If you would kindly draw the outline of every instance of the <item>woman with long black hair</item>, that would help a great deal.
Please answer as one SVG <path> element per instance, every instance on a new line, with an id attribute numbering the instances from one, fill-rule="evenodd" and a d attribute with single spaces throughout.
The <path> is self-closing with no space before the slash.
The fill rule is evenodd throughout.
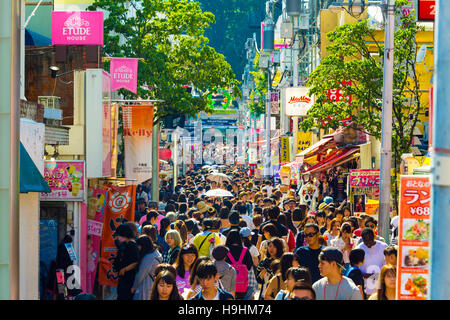
<path id="1" fill-rule="evenodd" d="M 162 257 L 160 253 L 155 249 L 152 240 L 148 236 L 144 235 L 139 237 L 136 241 L 139 251 L 139 258 L 137 267 L 138 271 L 135 277 L 134 283 L 132 289 L 133 294 L 134 292 L 133 300 L 148 300 L 153 285 L 154 279 L 154 273 L 156 268 L 162 261 Z"/>
<path id="2" fill-rule="evenodd" d="M 150 296 L 150 300 L 183 300 L 182 296 L 179 293 L 176 283 L 175 276 L 169 270 L 164 270 L 157 275 L 153 284 L 152 290 Z"/>
<path id="3" fill-rule="evenodd" d="M 181 248 L 174 266 L 176 269 L 176 281 L 178 289 L 181 295 L 183 295 L 183 293 L 191 288 L 189 281 L 191 270 L 193 266 L 198 258 L 198 252 L 195 246 L 191 244 L 192 245 L 186 245 Z"/>

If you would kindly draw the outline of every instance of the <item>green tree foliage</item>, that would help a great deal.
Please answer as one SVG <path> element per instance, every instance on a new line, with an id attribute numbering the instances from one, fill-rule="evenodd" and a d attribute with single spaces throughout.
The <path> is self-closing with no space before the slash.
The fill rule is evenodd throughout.
<path id="1" fill-rule="evenodd" d="M 263 70 L 259 68 L 259 61 L 260 53 L 257 53 L 254 60 L 254 69 L 260 71 L 249 71 L 253 75 L 253 79 L 255 83 L 255 89 L 250 92 L 249 98 L 250 102 L 248 103 L 248 107 L 250 111 L 253 116 L 259 116 L 265 112 L 266 108 L 266 101 L 265 101 L 268 89 L 267 87 L 268 79 L 268 74 Z"/>
<path id="2" fill-rule="evenodd" d="M 255 31 L 258 36 L 260 31 L 258 24 L 264 19 L 265 1 L 261 0 L 198 0 L 204 10 L 211 12 L 215 15 L 216 23 L 206 31 L 206 35 L 210 40 L 213 47 L 219 52 L 224 54 L 232 67 L 235 74 L 239 76 L 243 74 L 244 69 L 246 62 L 246 54 L 244 44 L 247 38 L 251 38 Z M 253 17 L 255 25 L 250 25 L 249 17 Z"/>
<path id="3" fill-rule="evenodd" d="M 155 122 L 167 116 L 184 114 L 190 116 L 194 116 L 200 111 L 211 111 L 208 102 L 208 95 L 222 88 L 231 90 L 233 97 L 239 96 L 238 82 L 231 68 L 224 56 L 208 45 L 209 40 L 204 34 L 206 29 L 216 22 L 214 16 L 211 12 L 203 12 L 198 3 L 185 0 L 96 0 L 87 10 L 103 10 L 105 14 L 104 28 L 105 32 L 103 49 L 105 54 L 112 57 L 129 57 L 142 58 L 139 62 L 138 87 L 137 96 L 125 89 L 120 92 L 127 98 L 157 99 L 165 101 L 157 104 L 155 115 Z M 195 97 L 187 91 L 185 86 L 193 86 L 200 95 Z M 105 69 L 109 70 L 109 63 L 105 63 Z M 141 87 L 148 87 L 148 90 Z"/>
<path id="4" fill-rule="evenodd" d="M 327 35 L 331 42 L 327 49 L 331 52 L 312 73 L 308 82 L 310 93 L 316 95 L 316 104 L 308 111 L 308 115 L 301 125 L 305 131 L 314 127 L 323 128 L 336 128 L 340 125 L 339 120 L 352 116 L 354 128 L 362 126 L 367 133 L 377 138 L 381 138 L 381 122 L 383 83 L 383 66 L 384 44 L 377 41 L 375 37 L 375 30 L 369 26 L 368 19 L 352 24 L 346 24 L 337 28 Z M 419 75 L 416 69 L 416 33 L 423 29 L 416 24 L 413 14 L 407 15 L 402 15 L 399 9 L 405 0 L 397 1 L 397 10 L 398 22 L 394 37 L 394 73 L 393 96 L 393 131 L 392 140 L 393 156 L 398 169 L 401 159 L 401 154 L 410 152 L 412 134 L 418 122 L 419 113 L 424 111 L 424 107 L 420 101 L 421 94 L 419 84 Z M 352 96 L 352 101 L 330 102 L 327 94 L 329 89 L 341 89 L 345 96 Z M 370 52 L 369 47 L 369 41 L 376 45 L 376 52 Z M 342 84 L 347 81 L 351 81 L 353 85 L 347 86 Z M 328 119 L 328 123 L 322 124 L 323 119 Z"/>

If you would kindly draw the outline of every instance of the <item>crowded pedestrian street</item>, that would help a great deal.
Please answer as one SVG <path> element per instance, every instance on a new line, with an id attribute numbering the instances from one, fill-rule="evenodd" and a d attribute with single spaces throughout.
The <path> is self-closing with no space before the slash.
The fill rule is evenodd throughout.
<path id="1" fill-rule="evenodd" d="M 376 310 L 372 301 L 450 300 L 450 148 L 449 122 L 450 46 L 450 0 L 0 0 L 0 206 L 0 300 L 26 300 L 49 306 L 65 300 L 74 311 L 79 300 L 112 301 L 111 310 L 126 300 L 164 306 L 164 301 L 178 301 L 159 309 L 180 320 L 218 319 L 253 316 L 260 320 L 279 319 L 285 302 L 297 309 L 299 301 L 348 301 L 350 310 L 357 300 L 371 305 L 363 311 Z M 190 300 L 227 300 L 219 305 Z"/>

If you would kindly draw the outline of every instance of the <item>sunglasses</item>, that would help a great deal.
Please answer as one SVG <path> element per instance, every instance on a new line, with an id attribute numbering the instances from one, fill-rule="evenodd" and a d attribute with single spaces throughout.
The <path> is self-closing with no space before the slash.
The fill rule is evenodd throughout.
<path id="1" fill-rule="evenodd" d="M 312 237 L 313 237 L 318 233 L 316 232 L 314 233 L 309 233 L 305 234 L 305 238 Z"/>
<path id="2" fill-rule="evenodd" d="M 372 228 L 372 229 L 376 227 L 375 225 L 371 224 L 369 225 L 365 226 L 371 228 Z"/>

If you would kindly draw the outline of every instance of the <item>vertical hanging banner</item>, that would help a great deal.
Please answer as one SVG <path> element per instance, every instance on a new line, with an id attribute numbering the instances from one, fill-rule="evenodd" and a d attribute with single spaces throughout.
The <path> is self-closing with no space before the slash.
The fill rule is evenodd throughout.
<path id="1" fill-rule="evenodd" d="M 137 92 L 137 81 L 138 63 L 138 59 L 134 58 L 111 58 L 110 63 L 111 85 L 111 91 L 113 92 L 122 88 L 126 89 L 136 94 Z"/>
<path id="2" fill-rule="evenodd" d="M 280 163 L 283 164 L 290 162 L 290 154 L 289 137 L 285 136 L 281 137 L 280 138 Z"/>
<path id="3" fill-rule="evenodd" d="M 427 298 L 428 291 L 429 271 L 429 251 L 430 229 L 430 213 L 431 185 L 429 176 L 400 176 L 400 202 L 398 240 L 399 249 L 398 254 L 397 293 L 397 300 L 423 300 Z"/>
<path id="4" fill-rule="evenodd" d="M 117 286 L 118 274 L 112 270 L 112 264 L 116 256 L 117 248 L 114 242 L 114 237 L 113 235 L 119 225 L 124 222 L 130 221 L 134 221 L 136 189 L 136 185 L 122 187 L 114 186 L 108 187 L 104 215 L 104 221 L 102 230 L 100 260 L 98 281 L 100 285 Z"/>
<path id="5" fill-rule="evenodd" d="M 145 105 L 128 105 L 122 107 L 125 150 L 125 177 L 128 179 L 137 179 L 136 183 L 140 183 L 151 178 L 152 174 L 152 138 L 153 120 L 154 106 Z"/>
<path id="6" fill-rule="evenodd" d="M 100 248 L 103 224 L 105 204 L 106 204 L 107 191 L 102 189 L 89 188 L 88 204 L 87 239 L 87 293 L 93 293 L 95 277 L 96 275 L 97 265 L 99 260 Z"/>
<path id="7" fill-rule="evenodd" d="M 111 177 L 116 177 L 117 175 L 116 171 L 117 171 L 118 148 L 118 133 L 119 121 L 118 123 L 119 117 L 119 108 L 118 104 L 112 104 L 111 107 Z"/>

